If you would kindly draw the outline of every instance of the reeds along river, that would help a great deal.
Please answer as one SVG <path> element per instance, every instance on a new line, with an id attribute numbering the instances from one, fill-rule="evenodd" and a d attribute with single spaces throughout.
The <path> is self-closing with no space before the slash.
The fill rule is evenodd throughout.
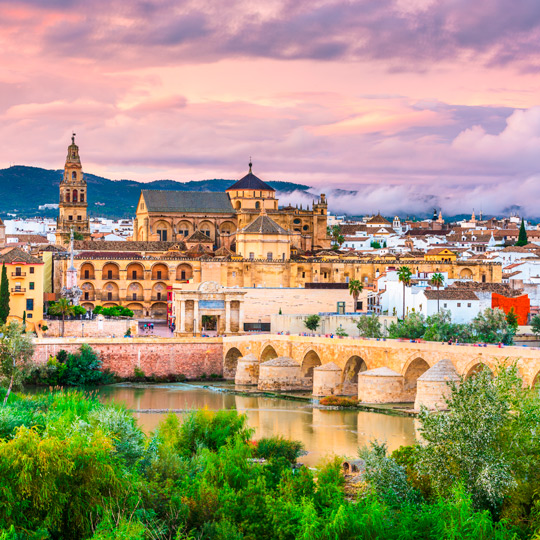
<path id="1" fill-rule="evenodd" d="M 247 415 L 249 426 L 255 430 L 254 439 L 275 435 L 301 441 L 309 454 L 300 460 L 313 467 L 322 459 L 333 455 L 356 456 L 358 447 L 368 444 L 372 440 L 386 441 L 390 450 L 414 443 L 415 436 L 414 419 L 407 417 L 390 416 L 378 413 L 343 410 L 323 410 L 313 407 L 312 403 L 276 398 L 237 395 L 210 388 L 189 384 L 177 383 L 158 385 L 118 385 L 100 388 L 97 393 L 103 401 L 121 402 L 131 409 L 142 427 L 148 432 L 153 431 L 169 410 L 182 411 L 203 408 L 212 410 L 235 409 Z"/>

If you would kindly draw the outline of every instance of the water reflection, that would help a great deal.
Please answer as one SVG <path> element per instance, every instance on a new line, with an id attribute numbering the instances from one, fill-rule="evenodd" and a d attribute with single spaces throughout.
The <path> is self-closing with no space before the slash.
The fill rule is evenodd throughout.
<path id="1" fill-rule="evenodd" d="M 131 410 L 187 410 L 207 407 L 212 410 L 236 408 L 239 412 L 246 413 L 249 425 L 255 430 L 254 438 L 277 435 L 302 441 L 309 454 L 302 459 L 306 464 L 314 465 L 323 458 L 333 455 L 356 456 L 358 447 L 368 444 L 370 440 L 377 439 L 387 441 L 390 450 L 413 443 L 415 434 L 413 419 L 368 412 L 323 410 L 312 407 L 309 403 L 276 398 L 243 396 L 220 392 L 193 385 L 179 383 L 175 384 L 131 387 L 114 386 L 100 389 L 99 394 L 104 401 L 124 402 Z M 147 432 L 154 431 L 166 412 L 134 412 L 140 424 Z"/>

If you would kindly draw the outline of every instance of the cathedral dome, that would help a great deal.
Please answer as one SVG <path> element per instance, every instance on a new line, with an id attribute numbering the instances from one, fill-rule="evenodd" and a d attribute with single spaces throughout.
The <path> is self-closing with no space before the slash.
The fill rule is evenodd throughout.
<path id="1" fill-rule="evenodd" d="M 227 191 L 255 190 L 262 191 L 270 191 L 275 192 L 275 189 L 270 186 L 252 173 L 252 164 L 250 161 L 249 166 L 249 173 L 239 180 L 226 190 Z"/>

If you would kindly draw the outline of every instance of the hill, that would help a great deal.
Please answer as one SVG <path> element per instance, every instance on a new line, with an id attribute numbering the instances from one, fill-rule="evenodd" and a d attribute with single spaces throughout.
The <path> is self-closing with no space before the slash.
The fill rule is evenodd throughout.
<path id="1" fill-rule="evenodd" d="M 88 212 L 90 216 L 101 216 L 111 218 L 133 217 L 141 189 L 152 189 L 186 191 L 224 191 L 237 180 L 215 179 L 197 181 L 179 182 L 171 180 L 157 180 L 149 182 L 139 182 L 131 180 L 112 180 L 85 172 L 85 178 L 88 185 Z M 6 217 L 7 213 L 15 213 L 21 217 L 29 217 L 38 215 L 46 217 L 55 217 L 59 211 L 54 209 L 46 210 L 38 210 L 39 205 L 50 203 L 58 203 L 59 185 L 62 178 L 63 170 L 53 170 L 24 166 L 14 166 L 6 169 L 0 169 L 0 216 Z M 296 191 L 308 191 L 310 186 L 286 182 L 270 182 L 269 184 L 278 191 L 285 193 Z"/>

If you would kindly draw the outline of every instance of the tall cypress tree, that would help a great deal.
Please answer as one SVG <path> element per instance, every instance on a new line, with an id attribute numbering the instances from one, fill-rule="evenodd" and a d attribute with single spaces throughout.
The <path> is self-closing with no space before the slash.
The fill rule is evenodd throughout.
<path id="1" fill-rule="evenodd" d="M 518 239 L 515 245 L 518 246 L 525 246 L 528 242 L 527 234 L 525 228 L 524 221 L 522 218 L 519 234 Z"/>
<path id="2" fill-rule="evenodd" d="M 7 320 L 9 313 L 10 309 L 9 305 L 10 299 L 9 285 L 5 263 L 3 263 L 2 268 L 1 278 L 0 285 L 0 324 L 5 324 Z"/>

